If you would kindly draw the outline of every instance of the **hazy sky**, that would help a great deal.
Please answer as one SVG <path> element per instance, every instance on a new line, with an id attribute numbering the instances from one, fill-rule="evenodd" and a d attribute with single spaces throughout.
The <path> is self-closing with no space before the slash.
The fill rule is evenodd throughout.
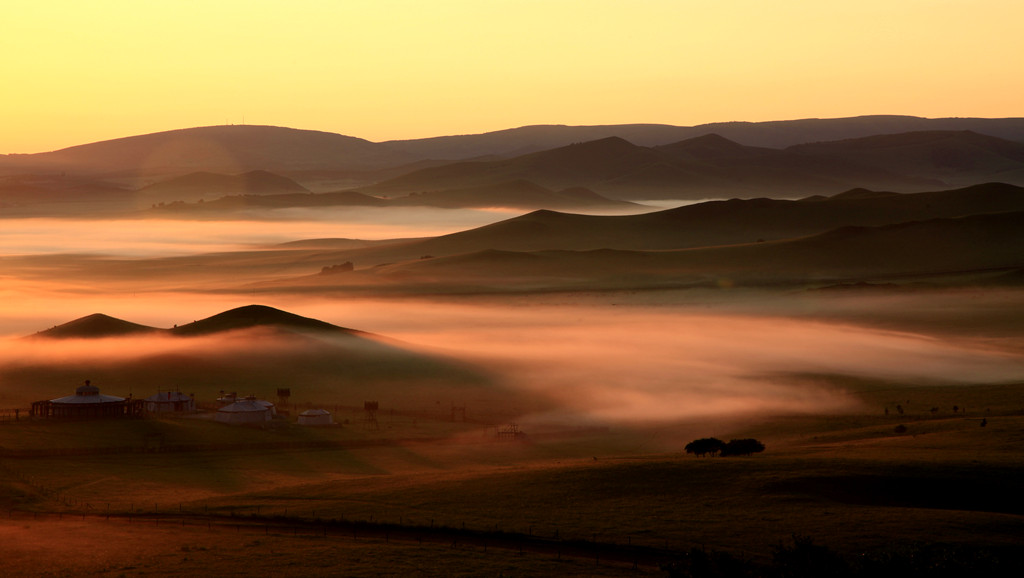
<path id="1" fill-rule="evenodd" d="M 683 125 L 732 120 L 752 121 L 882 114 L 1001 117 L 1024 115 L 1021 96 L 1024 92 L 1024 3 L 1019 0 L 552 0 L 149 0 L 6 0 L 0 18 L 0 153 L 36 152 L 112 138 L 178 128 L 242 122 L 338 132 L 375 141 L 489 131 L 531 124 L 661 123 Z"/>

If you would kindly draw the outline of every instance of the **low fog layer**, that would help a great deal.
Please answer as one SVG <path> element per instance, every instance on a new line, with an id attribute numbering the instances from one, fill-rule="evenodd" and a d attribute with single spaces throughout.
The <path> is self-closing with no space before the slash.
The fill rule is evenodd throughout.
<path id="1" fill-rule="evenodd" d="M 332 323 L 385 335 L 401 347 L 469 362 L 495 379 L 461 391 L 469 406 L 481 399 L 492 399 L 495 387 L 520 399 L 523 408 L 550 407 L 539 414 L 521 416 L 521 423 L 627 423 L 778 414 L 839 413 L 859 409 L 855 396 L 833 387 L 785 376 L 789 374 L 838 374 L 890 379 L 903 383 L 979 383 L 1024 379 L 1024 359 L 975 345 L 957 344 L 920 335 L 790 318 L 698 313 L 688 309 L 563 303 L 559 305 L 443 304 L 421 301 L 363 301 L 299 301 L 275 306 Z M 33 363 L 129 362 L 155 355 L 169 356 L 200 352 L 236 360 L 240 351 L 265 357 L 277 346 L 273 341 L 250 342 L 237 335 L 189 339 L 153 338 L 53 341 L 6 338 L 0 358 L 0 368 Z M 180 298 L 175 309 L 142 315 L 146 307 L 157 307 L 152 300 L 106 311 L 125 320 L 163 327 L 171 326 L 160 317 L 188 315 L 189 310 L 210 314 L 218 304 L 210 297 Z M 72 386 L 54 383 L 56 396 Z M 361 385 L 339 379 L 339 389 Z M 301 392 L 303 383 L 283 384 Z M 7 390 L 18 384 L 4 382 L 0 387 Z M 244 388 L 244 384 L 228 385 L 224 389 Z"/>
<path id="2" fill-rule="evenodd" d="M 88 220 L 43 218 L 7 219 L 0 221 L 0 256 L 63 253 L 100 253 L 135 257 L 191 254 L 197 252 L 233 250 L 253 245 L 267 245 L 314 238 L 385 239 L 435 236 L 477 227 L 512 217 L 522 212 L 494 209 L 437 209 L 418 207 L 406 209 L 402 208 L 288 209 L 272 212 L 275 220 L 255 219 L 219 220 L 132 219 Z"/>
<path id="3" fill-rule="evenodd" d="M 499 371 L 516 389 L 557 400 L 569 411 L 613 421 L 671 420 L 725 414 L 839 412 L 856 408 L 855 399 L 836 389 L 818 389 L 801 380 L 787 380 L 779 375 L 789 373 L 843 374 L 922 383 L 993 382 L 1024 379 L 1024 361 L 1021 357 L 908 333 L 881 331 L 848 325 L 772 317 L 696 314 L 686 311 L 616 307 L 550 306 L 504 309 L 437 305 L 408 315 L 420 321 L 393 327 L 388 333 L 411 342 L 436 347 Z"/>

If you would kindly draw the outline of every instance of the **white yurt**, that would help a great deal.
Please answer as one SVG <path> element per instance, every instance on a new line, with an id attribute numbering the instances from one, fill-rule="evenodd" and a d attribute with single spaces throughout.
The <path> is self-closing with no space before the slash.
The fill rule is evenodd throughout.
<path id="1" fill-rule="evenodd" d="M 277 412 L 275 404 L 271 402 L 264 400 L 254 399 L 256 403 L 264 405 L 268 410 L 271 417 L 277 416 Z M 245 398 L 247 399 L 251 399 L 253 398 Z"/>
<path id="2" fill-rule="evenodd" d="M 235 425 L 248 424 L 261 424 L 271 420 L 272 416 L 270 409 L 266 406 L 253 398 L 246 398 L 218 409 L 214 419 L 219 422 Z"/>
<path id="3" fill-rule="evenodd" d="M 43 402 L 46 407 L 40 414 L 46 417 L 69 418 L 98 418 L 121 417 L 128 415 L 127 406 L 128 401 L 123 397 L 100 394 L 98 388 L 87 379 L 84 385 L 77 388 L 74 395 L 53 399 L 48 402 Z"/>
<path id="4" fill-rule="evenodd" d="M 159 392 L 158 393 L 145 399 L 145 407 L 147 412 L 152 413 L 187 413 L 195 411 L 195 402 L 194 398 L 177 391 Z"/>
<path id="5" fill-rule="evenodd" d="M 332 425 L 334 424 L 331 413 L 323 409 L 308 409 L 299 414 L 298 419 L 298 425 Z"/>

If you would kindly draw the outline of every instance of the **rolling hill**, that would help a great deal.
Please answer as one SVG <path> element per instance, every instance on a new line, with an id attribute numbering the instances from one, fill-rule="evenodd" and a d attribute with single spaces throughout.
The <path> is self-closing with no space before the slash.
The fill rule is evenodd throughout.
<path id="1" fill-rule="evenodd" d="M 33 207 L 57 203 L 75 203 L 79 207 L 86 202 L 126 202 L 135 197 L 135 191 L 125 187 L 95 179 L 57 174 L 19 174 L 0 178 L 0 207 L 12 208 L 17 207 Z"/>
<path id="2" fill-rule="evenodd" d="M 583 186 L 603 194 L 623 199 L 692 198 L 710 198 L 720 196 L 762 196 L 793 197 L 818 193 L 831 193 L 855 187 L 890 188 L 908 191 L 927 190 L 942 186 L 942 182 L 927 174 L 907 176 L 890 166 L 881 167 L 832 155 L 816 155 L 800 150 L 788 151 L 744 146 L 717 135 L 707 135 L 654 148 L 638 146 L 618 137 L 610 137 L 502 160 L 463 162 L 421 169 L 365 188 L 374 193 L 410 192 L 485 186 L 499 182 L 521 179 L 552 188 Z"/>
<path id="3" fill-rule="evenodd" d="M 0 160 L 0 170 L 24 172 L 28 169 L 69 172 L 79 174 L 162 175 L 178 175 L 201 171 L 229 173 L 263 170 L 278 172 L 320 170 L 364 170 L 396 166 L 414 161 L 418 158 L 366 140 L 332 133 L 268 126 L 233 125 L 183 129 L 128 137 L 71 147 L 51 152 L 26 155 L 8 155 Z"/>
<path id="4" fill-rule="evenodd" d="M 960 189 L 908 194 L 856 189 L 831 197 L 809 197 L 801 200 L 747 199 L 708 202 L 643 214 L 603 216 L 541 210 L 477 228 L 431 238 L 366 241 L 321 239 L 250 250 L 130 260 L 92 255 L 14 256 L 4 258 L 5 267 L 32 277 L 53 269 L 87 283 L 130 283 L 132 288 L 194 287 L 199 282 L 205 287 L 266 287 L 320 290 L 386 283 L 392 290 L 412 290 L 394 286 L 397 278 L 362 274 L 366 271 L 391 265 L 492 251 L 511 253 L 533 253 L 545 251 L 615 251 L 656 252 L 741 245 L 758 245 L 816 235 L 844 227 L 878 227 L 909 222 L 1024 211 L 1024 188 L 997 182 Z M 352 268 L 336 275 L 321 275 L 323 269 L 351 263 Z"/>
<path id="5" fill-rule="evenodd" d="M 1024 141 L 1024 119 L 925 118 L 898 116 L 873 116 L 838 119 L 810 119 L 756 123 L 730 122 L 687 127 L 665 125 L 533 126 L 489 133 L 378 143 L 332 133 L 266 126 L 211 126 L 132 136 L 30 155 L 0 155 L 0 175 L 43 175 L 95 179 L 109 189 L 135 188 L 168 178 L 199 173 L 237 174 L 265 170 L 291 178 L 318 192 L 358 188 L 373 183 L 370 194 L 401 194 L 486 187 L 524 179 L 554 191 L 581 186 L 606 196 L 624 199 L 776 196 L 783 198 L 832 193 L 855 187 L 917 191 L 996 180 L 1024 185 L 1024 171 L 1018 151 Z M 876 144 L 893 135 L 945 133 L 947 142 L 906 141 L 896 154 L 884 154 Z M 74 193 L 69 186 L 49 190 L 56 200 L 92 200 L 92 194 Z M 7 196 L 31 197 L 37 190 L 27 183 Z"/>
<path id="6" fill-rule="evenodd" d="M 524 179 L 486 185 L 455 189 L 419 192 L 390 199 L 389 206 L 426 206 L 446 208 L 515 208 L 528 210 L 545 209 L 580 210 L 600 208 L 609 209 L 637 208 L 636 204 L 610 199 L 583 187 L 572 187 L 560 190 L 553 190 Z"/>
<path id="7" fill-rule="evenodd" d="M 181 214 L 200 213 L 204 214 L 253 209 L 274 209 L 308 207 L 426 207 L 457 209 L 462 208 L 510 208 L 530 211 L 544 208 L 563 210 L 614 210 L 637 209 L 637 204 L 609 199 L 582 187 L 575 187 L 554 191 L 525 180 L 519 180 L 476 187 L 411 193 L 391 198 L 376 197 L 351 190 L 322 193 L 296 193 L 232 194 L 209 201 L 210 193 L 221 189 L 208 186 L 189 191 L 178 188 L 163 188 L 161 198 L 169 201 L 188 197 L 195 202 L 180 202 L 154 207 L 154 211 Z"/>
<path id="8" fill-rule="evenodd" d="M 522 252 L 487 250 L 441 258 L 401 262 L 364 270 L 356 276 L 379 276 L 382 282 L 444 292 L 507 292 L 543 290 L 580 290 L 641 289 L 680 287 L 732 287 L 739 286 L 780 287 L 872 282 L 902 283 L 935 282 L 957 285 L 988 281 L 1024 269 L 1024 211 L 925 220 L 873 227 L 844 227 L 808 237 L 760 243 L 664 251 L 637 251 L 607 249 L 575 251 L 553 250 Z M 356 279 L 352 283 L 370 284 L 367 279 Z"/>
<path id="9" fill-rule="evenodd" d="M 563 288 L 636 288 L 683 284 L 707 285 L 720 277 L 759 283 L 791 283 L 891 275 L 927 275 L 947 271 L 955 275 L 990 269 L 1011 270 L 1024 267 L 1024 240 L 1016 230 L 1024 210 L 1024 188 L 992 183 L 952 191 L 906 194 L 854 190 L 829 198 L 813 197 L 797 201 L 758 199 L 709 202 L 641 215 L 598 216 L 539 211 L 483 227 L 434 238 L 386 243 L 294 257 L 292 264 L 306 263 L 311 274 L 252 284 L 281 290 L 304 290 L 469 291 L 501 291 L 502 287 Z M 354 263 L 354 270 L 341 275 L 312 275 L 315 267 L 347 261 Z"/>
<path id="10" fill-rule="evenodd" d="M 175 200 L 192 201 L 200 199 L 213 199 L 228 195 L 263 195 L 293 193 L 309 193 L 308 189 L 288 178 L 264 170 L 254 170 L 242 174 L 230 175 L 205 172 L 197 172 L 164 180 L 141 188 L 138 192 L 139 197 L 151 201 L 171 201 Z"/>
<path id="11" fill-rule="evenodd" d="M 1024 165 L 1024 142 L 1013 142 L 969 131 L 930 131 L 924 132 L 879 135 L 847 140 L 804 144 L 791 147 L 787 151 L 803 154 L 855 162 L 915 177 L 940 179 L 945 182 L 959 186 L 987 181 L 1001 181 L 1022 184 L 1019 179 Z"/>
<path id="12" fill-rule="evenodd" d="M 989 183 L 960 189 L 906 194 L 853 190 L 831 197 L 811 197 L 800 200 L 783 200 L 762 198 L 713 201 L 637 215 L 597 216 L 542 210 L 481 227 L 428 239 L 406 241 L 323 254 L 324 258 L 338 262 L 353 261 L 358 268 L 432 255 L 436 257 L 486 250 L 517 251 L 618 249 L 623 250 L 665 250 L 752 243 L 813 235 L 844 226 L 878 226 L 916 220 L 959 217 L 975 214 L 1024 210 L 1024 188 L 1001 183 Z"/>
<path id="13" fill-rule="evenodd" d="M 273 328 L 300 332 L 307 331 L 357 335 L 363 332 L 334 325 L 318 320 L 301 316 L 263 305 L 248 305 L 226 311 L 201 320 L 167 329 L 163 329 L 138 324 L 98 313 L 86 316 L 36 333 L 32 337 L 65 339 L 70 338 L 86 339 L 146 334 L 163 334 L 185 337 L 207 335 L 252 328 Z"/>
<path id="14" fill-rule="evenodd" d="M 150 334 L 163 331 L 157 328 L 138 324 L 108 316 L 104 314 L 96 313 L 39 332 L 31 337 L 64 339 L 69 338 L 91 338 L 114 337 L 145 334 Z"/>
<path id="15" fill-rule="evenodd" d="M 757 122 L 725 122 L 688 126 L 676 126 L 660 124 L 637 124 L 588 126 L 536 125 L 479 134 L 447 136 L 410 140 L 396 140 L 383 143 L 394 149 L 425 158 L 458 160 L 487 155 L 512 157 L 564 146 L 577 142 L 591 141 L 616 136 L 641 146 L 654 147 L 710 134 L 718 134 L 730 140 L 756 147 L 782 148 L 805 143 L 851 139 L 875 135 L 925 131 L 971 131 L 1013 141 L 1024 142 L 1024 118 L 987 119 L 979 118 L 928 118 L 892 115 L 876 115 L 830 119 L 809 119 Z"/>
<path id="16" fill-rule="evenodd" d="M 307 331 L 355 334 L 360 332 L 330 324 L 322 321 L 297 315 L 274 308 L 260 305 L 251 305 L 237 308 L 197 321 L 172 328 L 168 332 L 177 336 L 191 336 L 206 335 L 259 327 L 282 329 L 292 331 Z"/>
<path id="17" fill-rule="evenodd" d="M 224 196 L 211 201 L 188 203 L 174 203 L 151 208 L 158 213 L 173 213 L 177 216 L 204 214 L 225 215 L 230 212 L 254 209 L 279 209 L 309 207 L 385 207 L 390 203 L 386 200 L 353 191 L 340 191 L 325 193 L 237 194 Z"/>
<path id="18" fill-rule="evenodd" d="M 62 353 L 65 339 L 79 338 L 78 350 L 89 351 L 89 355 L 61 354 L 61 363 L 52 363 L 53 355 L 40 355 L 0 365 L 0 377 L 20 384 L 23 395 L 38 398 L 62 393 L 53 389 L 55 383 L 77 383 L 88 377 L 110 392 L 177 390 L 195 392 L 198 399 L 210 402 L 223 390 L 271 397 L 277 387 L 291 387 L 294 400 L 327 404 L 361 405 L 368 398 L 393 407 L 399 401 L 427 407 L 422 397 L 427 396 L 432 407 L 436 395 L 501 395 L 501 390 L 483 370 L 450 357 L 420 353 L 403 345 L 364 332 L 348 329 L 267 306 L 251 305 L 226 311 L 199 321 L 169 329 L 150 328 L 98 314 L 79 319 L 31 336 L 31 345 L 45 352 L 49 346 Z M 113 348 L 104 338 L 123 338 Z"/>

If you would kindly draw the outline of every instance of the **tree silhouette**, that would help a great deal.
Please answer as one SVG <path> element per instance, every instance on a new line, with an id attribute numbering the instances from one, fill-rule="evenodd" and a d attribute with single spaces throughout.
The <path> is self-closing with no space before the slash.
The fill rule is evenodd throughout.
<path id="1" fill-rule="evenodd" d="M 719 453 L 726 444 L 720 440 L 711 436 L 711 438 L 702 438 L 691 442 L 684 447 L 686 453 L 694 454 L 700 458 L 710 453 L 713 456 Z"/>
<path id="2" fill-rule="evenodd" d="M 721 450 L 721 456 L 725 457 L 729 456 L 750 455 L 754 453 L 758 453 L 763 452 L 765 448 L 764 444 L 753 438 L 748 438 L 744 439 L 734 439 L 727 443 Z"/>

